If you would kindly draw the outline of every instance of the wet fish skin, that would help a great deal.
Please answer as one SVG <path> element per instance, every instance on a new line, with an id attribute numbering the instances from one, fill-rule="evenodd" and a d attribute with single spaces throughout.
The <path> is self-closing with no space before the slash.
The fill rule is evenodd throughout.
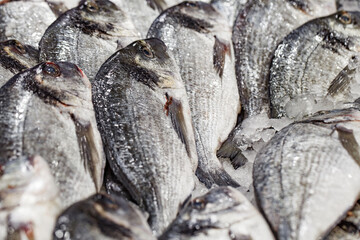
<path id="1" fill-rule="evenodd" d="M 230 27 L 233 27 L 236 18 L 239 12 L 244 6 L 247 2 L 249 0 L 212 0 L 211 3 L 219 12 L 227 18 L 228 22 Z"/>
<path id="2" fill-rule="evenodd" d="M 241 193 L 232 187 L 218 187 L 212 189 L 207 193 L 188 202 L 179 213 L 175 221 L 171 224 L 167 230 L 159 239 L 163 240 L 168 239 L 220 239 L 274 239 L 273 235 L 265 220 L 261 215 Z"/>
<path id="3" fill-rule="evenodd" d="M 13 161 L 9 162 L 3 166 L 0 178 L 0 239 L 20 239 L 20 234 L 27 239 L 50 239 L 57 215 L 61 212 L 61 205 L 59 199 L 59 192 L 49 168 L 45 160 L 39 156 L 29 157 L 25 157 L 21 156 Z"/>
<path id="4" fill-rule="evenodd" d="M 157 39 L 146 39 L 137 41 L 118 51 L 104 63 L 97 75 L 93 87 L 94 104 L 99 127 L 103 140 L 108 163 L 116 177 L 123 185 L 137 204 L 145 211 L 149 213 L 149 223 L 154 233 L 160 234 L 169 223 L 175 218 L 178 207 L 186 198 L 194 188 L 193 173 L 197 166 L 197 156 L 189 106 L 186 96 L 186 92 L 180 76 L 178 68 L 172 57 L 168 54 L 167 49 L 163 42 Z"/>
<path id="5" fill-rule="evenodd" d="M 354 11 L 359 11 L 360 9 L 360 2 L 356 0 L 336 0 L 336 1 L 337 10 Z"/>
<path id="6" fill-rule="evenodd" d="M 38 63 L 38 50 L 28 45 L 22 45 L 19 41 L 15 40 L 8 40 L 0 43 L 0 87 L 6 83 L 9 79 L 19 72 L 34 66 Z"/>
<path id="7" fill-rule="evenodd" d="M 259 206 L 279 239 L 317 239 L 326 235 L 329 231 L 353 205 L 360 192 L 359 176 L 360 169 L 359 148 L 359 121 L 360 113 L 359 108 L 352 108 L 321 112 L 308 119 L 289 125 L 276 134 L 258 154 L 255 159 L 253 176 L 255 192 Z M 328 211 L 331 207 L 332 211 Z"/>
<path id="8" fill-rule="evenodd" d="M 99 193 L 91 196 L 85 200 L 77 202 L 64 211 L 58 218 L 56 224 L 53 234 L 53 239 L 107 239 L 105 240 L 116 239 L 151 240 L 155 239 L 147 223 L 145 218 L 137 207 L 124 199 L 102 193 Z"/>
<path id="9" fill-rule="evenodd" d="M 58 18 L 54 23 L 50 25 L 43 36 L 39 45 L 40 51 L 40 61 L 66 61 L 75 63 L 81 68 L 91 81 L 92 81 L 103 62 L 115 52 L 117 48 L 124 47 L 135 40 L 139 38 L 139 36 L 127 14 L 110 1 L 106 0 L 87 0 L 81 2 L 77 7 L 69 10 Z"/>
<path id="10" fill-rule="evenodd" d="M 13 76 L 0 90 L 0 109 L 1 113 L 0 120 L 0 164 L 4 164 L 23 155 L 41 154 L 47 160 L 60 191 L 61 204 L 65 207 L 100 190 L 102 183 L 105 158 L 100 135 L 96 127 L 95 115 L 91 100 L 91 86 L 87 78 L 76 65 L 64 62 L 46 62 Z"/>
<path id="11" fill-rule="evenodd" d="M 16 39 L 24 44 L 34 46 L 32 47 L 37 48 L 40 40 L 46 29 L 52 22 L 56 20 L 55 16 L 49 7 L 46 2 L 38 2 L 34 1 L 30 2 L 17 1 L 19 2 L 9 2 L 0 6 L 0 41 L 3 41 L 12 39 Z"/>
<path id="12" fill-rule="evenodd" d="M 281 0 L 272 1 L 266 0 L 259 0 L 255 1 L 249 1 L 243 9 L 238 14 L 233 30 L 233 35 L 232 39 L 234 44 L 236 65 L 236 72 L 239 88 L 240 96 L 245 118 L 251 116 L 264 112 L 269 113 L 268 79 L 271 60 L 276 47 L 281 41 L 286 36 L 294 29 L 306 22 L 315 18 L 328 15 L 336 11 L 335 5 L 335 1 L 315 1 L 309 0 L 303 1 Z"/>
<path id="13" fill-rule="evenodd" d="M 358 54 L 360 47 L 360 27 L 359 23 L 360 19 L 360 12 L 348 12 L 342 11 L 330 16 L 313 20 L 303 25 L 289 34 L 277 48 L 271 67 L 269 83 L 270 87 L 271 113 L 272 117 L 278 117 L 287 116 L 286 109 L 286 104 L 293 99 L 305 95 L 314 95 L 319 101 L 326 96 L 331 96 L 334 102 L 345 101 L 354 101 L 358 96 L 352 96 L 348 87 L 351 82 L 357 82 L 355 75 L 355 69 L 359 67 Z"/>
<path id="14" fill-rule="evenodd" d="M 199 166 L 196 173 L 200 181 L 210 188 L 213 184 L 239 186 L 222 167 L 216 155 L 217 150 L 235 125 L 237 116 L 240 110 L 239 96 L 237 90 L 231 41 L 231 30 L 225 18 L 220 15 L 212 5 L 202 2 L 192 2 L 186 1 L 166 10 L 154 21 L 148 33 L 148 37 L 156 37 L 164 41 L 174 56 L 180 68 L 181 75 L 185 83 L 193 118 L 199 162 Z"/>

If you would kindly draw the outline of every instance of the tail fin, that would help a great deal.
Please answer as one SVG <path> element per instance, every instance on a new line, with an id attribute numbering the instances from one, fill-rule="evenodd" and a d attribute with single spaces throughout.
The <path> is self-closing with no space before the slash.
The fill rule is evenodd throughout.
<path id="1" fill-rule="evenodd" d="M 248 160 L 247 159 L 242 153 L 240 149 L 238 148 L 231 137 L 229 137 L 222 145 L 218 151 L 217 152 L 217 157 L 225 158 L 229 158 L 234 169 L 236 169 L 246 164 Z"/>
<path id="2" fill-rule="evenodd" d="M 208 171 L 204 171 L 199 165 L 195 173 L 198 178 L 200 182 L 204 183 L 207 188 L 211 188 L 212 185 L 215 184 L 219 186 L 224 186 L 239 187 L 240 185 L 234 180 L 232 178 L 223 168 L 212 169 Z"/>

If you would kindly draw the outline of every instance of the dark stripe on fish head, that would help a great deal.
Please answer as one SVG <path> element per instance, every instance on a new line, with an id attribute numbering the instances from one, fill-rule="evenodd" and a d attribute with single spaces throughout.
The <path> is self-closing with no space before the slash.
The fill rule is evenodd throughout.
<path id="1" fill-rule="evenodd" d="M 219 14 L 212 5 L 202 2 L 195 2 L 185 1 L 169 9 L 167 13 L 169 17 L 171 17 L 176 22 L 186 28 L 188 28 L 201 33 L 206 33 L 210 32 L 210 29 L 213 28 L 212 19 L 216 19 L 219 15 Z"/>
<path id="2" fill-rule="evenodd" d="M 86 102 L 91 102 L 91 86 L 89 80 L 75 64 L 64 62 L 44 62 L 29 70 L 33 72 L 25 81 L 25 85 L 37 95 L 48 103 L 54 104 L 55 105 L 60 104 L 64 106 L 81 106 L 84 100 Z"/>
<path id="3" fill-rule="evenodd" d="M 159 10 L 157 11 L 162 12 L 165 8 L 166 10 L 167 5 L 165 1 L 163 0 L 146 0 L 147 3 L 149 7 L 150 7 L 154 10 Z"/>
<path id="4" fill-rule="evenodd" d="M 105 38 L 115 35 L 123 29 L 118 29 L 114 26 L 125 18 L 125 13 L 120 9 L 116 5 L 110 1 L 106 0 L 82 0 L 74 12 L 75 26 L 81 29 L 85 34 L 92 35 L 96 34 L 98 37 Z"/>
<path id="5" fill-rule="evenodd" d="M 178 77 L 174 71 L 176 68 L 175 63 L 168 54 L 166 45 L 160 40 L 155 38 L 151 38 L 149 39 L 136 41 L 124 48 L 118 51 L 118 56 L 121 63 L 130 73 L 131 77 L 143 83 L 154 90 L 157 88 L 170 88 L 177 87 Z"/>
<path id="6" fill-rule="evenodd" d="M 9 70 L 14 73 L 24 70 L 31 67 L 37 63 L 38 55 L 38 51 L 34 48 L 30 46 L 21 44 L 18 40 L 9 40 L 0 43 L 0 64 L 5 68 Z"/>

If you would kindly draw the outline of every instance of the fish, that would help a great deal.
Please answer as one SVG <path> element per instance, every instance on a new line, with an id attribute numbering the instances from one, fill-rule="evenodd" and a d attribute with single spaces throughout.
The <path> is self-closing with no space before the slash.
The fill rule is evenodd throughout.
<path id="1" fill-rule="evenodd" d="M 238 83 L 244 118 L 262 113 L 270 113 L 269 105 L 268 86 L 269 71 L 272 57 L 277 46 L 290 32 L 305 23 L 315 18 L 328 15 L 336 12 L 335 1 L 323 0 L 304 0 L 300 1 L 296 0 L 257 0 L 255 1 L 249 1 L 237 16 L 234 26 L 232 39 L 234 46 L 236 65 L 236 74 Z"/>
<path id="2" fill-rule="evenodd" d="M 15 2 L 10 2 L 0 5 L 0 41 L 4 41 L 12 39 L 16 39 L 25 45 L 30 45 L 37 49 L 41 38 L 47 28 L 52 22 L 56 20 L 56 17 L 46 2 L 26 1 L 17 1 Z"/>
<path id="3" fill-rule="evenodd" d="M 118 180 L 130 194 L 134 200 L 143 210 L 149 214 L 149 223 L 154 233 L 158 236 L 175 217 L 179 206 L 188 196 L 194 187 L 194 173 L 198 162 L 189 104 L 187 99 L 184 85 L 180 76 L 179 70 L 173 58 L 168 52 L 166 46 L 161 40 L 152 38 L 136 41 L 112 55 L 101 67 L 93 83 L 93 100 L 100 133 L 102 137 L 109 166 Z"/>
<path id="4" fill-rule="evenodd" d="M 122 48 L 139 38 L 138 32 L 127 15 L 127 13 L 120 9 L 112 2 L 107 0 L 84 0 L 76 7 L 67 11 L 63 14 L 47 28 L 39 44 L 40 53 L 39 57 L 40 61 L 63 61 L 72 62 L 78 65 L 88 77 L 92 81 L 102 64 L 115 52 L 117 48 Z"/>
<path id="5" fill-rule="evenodd" d="M 291 124 L 281 130 L 260 150 L 255 159 L 253 171 L 253 181 L 257 203 L 270 225 L 275 234 L 277 239 L 319 239 L 326 236 L 333 226 L 338 223 L 358 198 L 360 191 L 360 149 L 359 145 L 360 139 L 359 124 L 360 116 L 359 104 L 347 108 L 321 111 L 303 120 Z"/>
<path id="6" fill-rule="evenodd" d="M 175 240 L 214 239 L 230 240 L 237 239 L 267 239 L 269 240 L 274 239 L 273 235 L 265 220 L 252 204 L 237 190 L 231 187 L 217 187 L 210 190 L 204 195 L 195 198 L 189 201 L 180 211 L 178 216 L 168 228 L 164 234 L 158 240 Z"/>
<path id="7" fill-rule="evenodd" d="M 360 84 L 360 77 L 356 70 L 360 66 L 359 62 L 360 38 L 360 12 L 353 12 L 341 11 L 326 17 L 318 18 L 306 23 L 289 34 L 278 46 L 273 59 L 270 74 L 269 82 L 271 106 L 271 117 L 277 118 L 287 116 L 287 104 L 293 100 L 302 96 L 313 95 L 318 102 L 327 96 L 331 96 L 334 102 L 345 101 L 353 101 L 360 96 L 357 94 L 353 95 L 349 89 L 349 85 L 353 82 Z"/>
<path id="8" fill-rule="evenodd" d="M 241 125 L 242 121 L 248 118 L 252 119 L 265 114 L 270 117 L 269 76 L 272 59 L 277 46 L 289 33 L 298 27 L 314 18 L 325 16 L 336 12 L 335 0 L 257 0 L 253 1 L 249 1 L 240 8 L 233 27 L 232 38 L 235 56 L 236 75 L 239 89 L 240 101 L 242 105 L 241 114 L 235 127 L 221 146 L 216 155 L 222 158 L 228 158 L 235 169 L 244 166 L 248 161 L 241 150 L 238 142 L 243 142 L 247 140 L 242 137 L 243 129 Z"/>
<path id="9" fill-rule="evenodd" d="M 6 83 L 10 78 L 12 78 L 15 74 L 34 66 L 38 64 L 38 50 L 33 47 L 29 45 L 24 45 L 17 40 L 11 39 L 13 40 L 8 40 L 0 43 L 0 87 Z"/>
<path id="10" fill-rule="evenodd" d="M 53 232 L 53 240 L 68 239 L 103 239 L 109 240 L 114 239 L 151 240 L 155 240 L 145 218 L 139 208 L 124 199 L 102 193 L 98 193 L 83 200 L 75 203 L 61 213 L 56 222 L 56 225 Z"/>
<path id="11" fill-rule="evenodd" d="M 238 187 L 239 185 L 223 168 L 221 163 L 217 157 L 216 152 L 235 125 L 240 108 L 240 104 L 234 68 L 233 52 L 231 42 L 231 30 L 226 20 L 212 5 L 202 2 L 192 2 L 187 1 L 166 10 L 154 21 L 148 32 L 148 37 L 154 37 L 162 39 L 172 53 L 180 69 L 181 76 L 185 84 L 190 104 L 195 131 L 195 135 L 199 164 L 196 174 L 200 181 L 209 188 L 213 185 Z"/>
<path id="12" fill-rule="evenodd" d="M 16 75 L 0 88 L 0 147 L 0 164 L 5 164 L 23 155 L 27 156 L 40 155 L 48 162 L 51 172 L 59 189 L 61 202 L 64 208 L 99 191 L 102 184 L 105 159 L 101 138 L 97 126 L 91 98 L 91 88 L 89 80 L 77 66 L 71 63 L 63 62 L 45 62 L 37 65 Z"/>
<path id="13" fill-rule="evenodd" d="M 353 208 L 346 213 L 346 217 L 339 222 L 335 228 L 331 230 L 331 232 L 323 239 L 326 240 L 332 240 L 341 239 L 354 240 L 359 239 L 360 229 L 360 201 L 358 200 L 355 204 Z"/>
<path id="14" fill-rule="evenodd" d="M 59 199 L 59 191 L 56 185 L 47 163 L 41 156 L 34 156 L 30 157 L 20 156 L 20 157 L 1 166 L 0 187 L 0 239 L 50 239 L 52 235 L 52 230 L 54 227 L 57 216 L 61 211 L 61 205 Z"/>
<path id="15" fill-rule="evenodd" d="M 181 0 L 134 0 L 130 1 L 118 0 L 114 0 L 114 4 L 115 3 L 127 12 L 128 12 L 135 26 L 135 28 L 139 31 L 141 38 L 145 38 L 149 28 L 154 20 L 156 19 L 161 12 L 169 7 L 177 4 L 183 1 Z"/>

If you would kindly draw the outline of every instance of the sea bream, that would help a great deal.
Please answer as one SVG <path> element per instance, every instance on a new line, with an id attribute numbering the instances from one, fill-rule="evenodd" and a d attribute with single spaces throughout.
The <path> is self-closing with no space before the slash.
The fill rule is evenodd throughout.
<path id="1" fill-rule="evenodd" d="M 28 156 L 39 154 L 47 161 L 60 191 L 61 202 L 64 207 L 89 196 L 99 190 L 102 184 L 105 159 L 100 135 L 97 129 L 94 110 L 91 99 L 91 88 L 89 80 L 76 65 L 64 62 L 45 62 L 18 74 L 9 80 L 0 90 L 0 164 L 4 164 L 23 155 Z"/>
<path id="2" fill-rule="evenodd" d="M 335 224 L 337 224 L 358 199 L 360 192 L 360 114 L 359 105 L 349 108 L 319 112 L 308 119 L 291 124 L 278 132 L 256 156 L 253 174 L 254 186 L 258 204 L 279 240 L 304 239 L 319 239 L 328 233 Z"/>
<path id="3" fill-rule="evenodd" d="M 37 48 L 40 40 L 48 26 L 57 19 L 54 14 L 46 2 L 20 1 L 15 2 L 9 2 L 0 5 L 0 41 L 3 41 L 12 39 L 16 39 L 24 44 L 33 46 L 33 47 Z"/>
<path id="4" fill-rule="evenodd" d="M 180 76 L 179 70 L 174 60 L 169 54 L 165 45 L 160 39 L 146 39 L 137 41 L 118 51 L 105 62 L 99 71 L 93 84 L 93 99 L 100 132 L 103 140 L 108 163 L 114 174 L 126 189 L 137 204 L 149 214 L 149 224 L 156 235 L 160 234 L 175 217 L 179 206 L 189 195 L 194 187 L 194 173 L 197 166 L 197 157 L 190 110 L 184 85 Z"/>
<path id="5" fill-rule="evenodd" d="M 8 40 L 0 43 L 0 87 L 5 84 L 8 80 L 14 76 L 15 74 L 34 66 L 38 63 L 38 50 L 28 45 L 22 45 L 19 41 L 15 40 Z"/>
<path id="6" fill-rule="evenodd" d="M 190 2 L 186 1 L 166 10 L 155 20 L 148 32 L 148 37 L 155 37 L 163 40 L 173 55 L 180 68 L 180 72 L 186 88 L 190 103 L 195 131 L 196 145 L 198 153 L 199 165 L 196 174 L 200 180 L 209 188 L 214 184 L 223 185 L 239 186 L 223 168 L 216 155 L 218 149 L 235 125 L 240 108 L 239 98 L 234 68 L 234 58 L 231 41 L 231 31 L 226 19 L 209 4 L 202 2 Z"/>
<path id="7" fill-rule="evenodd" d="M 124 199 L 102 193 L 100 194 L 96 194 L 84 200 L 75 203 L 59 215 L 53 234 L 53 240 L 78 239 L 89 239 L 93 240 L 97 239 L 106 240 L 155 240 L 145 218 L 139 209 L 134 204 L 130 203 Z"/>
<path id="8" fill-rule="evenodd" d="M 78 65 L 88 77 L 92 81 L 102 64 L 119 48 L 124 47 L 140 37 L 126 12 L 120 9 L 113 3 L 107 0 L 83 0 L 77 7 L 69 10 L 62 15 L 53 23 L 49 27 L 44 34 L 39 45 L 40 51 L 40 61 L 63 61 L 72 62 Z"/>
<path id="9" fill-rule="evenodd" d="M 250 239 L 257 240 L 270 240 L 274 239 L 273 235 L 265 220 L 262 216 L 248 200 L 238 191 L 231 187 L 218 187 L 210 190 L 209 192 L 190 201 L 181 209 L 175 221 L 171 224 L 163 235 L 158 238 L 161 240 L 219 240 Z"/>
<path id="10" fill-rule="evenodd" d="M 292 32 L 280 43 L 275 52 L 270 72 L 269 84 L 271 104 L 271 116 L 275 118 L 285 116 L 291 117 L 303 114 L 301 113 L 287 113 L 294 110 L 288 109 L 293 107 L 292 102 L 298 99 L 303 102 L 303 98 L 307 96 L 312 96 L 314 103 L 322 101 L 327 96 L 332 102 L 347 101 L 353 101 L 360 97 L 360 93 L 356 90 L 351 92 L 352 84 L 360 85 L 360 16 L 360 12 L 351 12 L 341 11 L 337 13 L 326 17 L 315 19 L 303 25 Z"/>
<path id="11" fill-rule="evenodd" d="M 61 207 L 59 195 L 59 191 L 56 185 L 47 163 L 41 156 L 27 157 L 21 156 L 13 161 L 7 163 L 1 166 L 0 187 L 0 239 L 4 240 L 17 239 L 50 239 L 52 235 L 52 229 L 54 228 L 57 216 L 61 211 Z"/>
<path id="12" fill-rule="evenodd" d="M 336 11 L 335 0 L 256 0 L 254 1 L 249 1 L 239 13 L 236 19 L 233 30 L 233 40 L 235 52 L 236 66 L 236 72 L 239 88 L 241 101 L 244 113 L 244 117 L 252 116 L 264 112 L 269 113 L 268 80 L 271 60 L 276 47 L 284 37 L 299 26 L 312 19 L 334 13 Z"/>
<path id="13" fill-rule="evenodd" d="M 270 114 L 270 106 L 268 80 L 269 76 L 271 61 L 277 46 L 285 36 L 302 24 L 312 19 L 322 16 L 328 15 L 336 11 L 335 0 L 256 0 L 249 1 L 242 7 L 237 16 L 233 28 L 233 34 L 232 39 L 234 47 L 236 65 L 236 75 L 239 89 L 239 93 L 242 106 L 241 116 L 240 121 L 250 117 L 250 122 Z M 233 166 L 237 168 L 244 165 L 248 160 L 240 149 L 242 146 L 238 143 L 249 142 L 244 136 L 241 121 L 231 133 L 229 137 L 220 148 L 218 152 L 219 157 L 229 158 Z M 265 131 L 260 128 L 256 131 Z"/>

